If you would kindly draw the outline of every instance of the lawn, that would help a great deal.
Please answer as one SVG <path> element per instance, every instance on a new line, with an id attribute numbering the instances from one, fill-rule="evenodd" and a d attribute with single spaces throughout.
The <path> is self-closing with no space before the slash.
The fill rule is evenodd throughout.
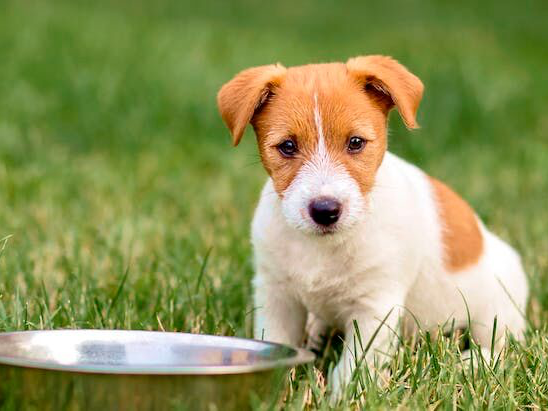
<path id="1" fill-rule="evenodd" d="M 389 5 L 382 2 L 289 1 L 261 3 L 248 0 L 234 2 L 60 1 L 0 1 L 0 331 L 60 328 L 118 328 L 197 332 L 251 337 L 252 333 L 251 279 L 253 272 L 248 226 L 265 177 L 250 129 L 238 149 L 231 148 L 229 135 L 218 115 L 214 97 L 219 87 L 244 67 L 280 61 L 286 65 L 342 60 L 358 54 L 383 53 L 399 59 L 423 80 L 427 89 L 419 114 L 420 131 L 407 132 L 396 115 L 391 118 L 390 149 L 455 187 L 474 207 L 489 227 L 521 251 L 530 280 L 529 331 L 524 344 L 508 343 L 504 360 L 462 368 L 455 338 L 419 336 L 416 350 L 406 341 L 391 362 L 392 379 L 379 387 L 363 370 L 340 408 L 353 407 L 420 409 L 539 409 L 548 407 L 548 4 L 540 0 L 519 3 L 488 1 L 403 1 Z M 330 350 L 315 366 L 293 371 L 283 405 L 288 409 L 328 409 L 323 376 L 335 354 Z"/>

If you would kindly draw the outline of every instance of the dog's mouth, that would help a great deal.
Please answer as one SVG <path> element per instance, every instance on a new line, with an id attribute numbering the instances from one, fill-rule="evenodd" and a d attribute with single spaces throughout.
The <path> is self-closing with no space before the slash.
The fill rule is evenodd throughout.
<path id="1" fill-rule="evenodd" d="M 335 224 L 334 225 L 325 227 L 326 226 L 320 226 L 316 225 L 315 229 L 316 235 L 321 236 L 328 236 L 333 235 L 338 232 L 340 231 L 338 226 L 339 225 Z"/>

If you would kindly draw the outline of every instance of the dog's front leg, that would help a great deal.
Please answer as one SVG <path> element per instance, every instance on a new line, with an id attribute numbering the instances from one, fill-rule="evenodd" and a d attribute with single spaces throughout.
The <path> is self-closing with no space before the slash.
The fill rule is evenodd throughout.
<path id="1" fill-rule="evenodd" d="M 254 297 L 255 305 L 254 328 L 254 335 L 256 339 L 294 345 L 301 345 L 303 341 L 306 319 L 306 309 L 291 293 L 287 286 L 265 282 L 260 276 L 256 276 L 254 282 L 255 288 Z"/>
<path id="2" fill-rule="evenodd" d="M 380 377 L 384 376 L 377 367 L 388 359 L 395 342 L 403 299 L 396 299 L 392 297 L 387 297 L 376 303 L 368 304 L 367 308 L 353 313 L 348 319 L 345 326 L 344 346 L 340 361 L 333 370 L 330 383 L 333 397 L 335 401 L 342 395 L 344 389 L 352 379 L 352 374 L 357 365 L 367 365 L 371 374 L 377 373 Z"/>

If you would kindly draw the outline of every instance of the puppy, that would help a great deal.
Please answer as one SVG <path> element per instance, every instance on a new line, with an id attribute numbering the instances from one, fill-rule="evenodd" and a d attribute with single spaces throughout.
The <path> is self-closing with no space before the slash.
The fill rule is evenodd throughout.
<path id="1" fill-rule="evenodd" d="M 337 394 L 348 381 L 364 347 L 371 342 L 364 358 L 371 366 L 389 352 L 398 326 L 411 333 L 419 326 L 425 329 L 435 329 L 454 320 L 457 327 L 469 327 L 474 340 L 483 347 L 490 347 L 494 331 L 497 350 L 502 348 L 507 330 L 519 338 L 526 327 L 523 315 L 528 292 L 526 279 L 519 255 L 485 227 L 467 203 L 446 185 L 387 151 L 387 117 L 394 106 L 409 129 L 418 128 L 416 113 L 423 94 L 423 83 L 391 57 L 373 55 L 353 58 L 344 63 L 317 64 L 286 68 L 278 64 L 245 69 L 222 87 L 218 94 L 220 114 L 232 134 L 234 146 L 238 144 L 248 123 L 254 127 L 262 162 L 270 177 L 264 187 L 252 225 L 252 240 L 255 257 L 255 338 L 296 345 L 303 343 L 307 315 L 315 317 L 317 334 L 327 325 L 344 331 L 346 348 L 332 375 L 332 387 Z M 356 343 L 358 328 L 362 344 Z M 492 327 L 497 317 L 496 332 Z"/>

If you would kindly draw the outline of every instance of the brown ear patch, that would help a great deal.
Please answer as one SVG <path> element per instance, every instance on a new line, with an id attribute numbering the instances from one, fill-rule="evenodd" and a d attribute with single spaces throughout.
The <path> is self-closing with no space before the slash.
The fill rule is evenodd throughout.
<path id="1" fill-rule="evenodd" d="M 384 110 L 389 111 L 392 106 L 396 106 L 406 126 L 410 129 L 414 129 L 419 127 L 416 119 L 416 115 L 424 90 L 424 86 L 420 79 L 409 71 L 400 63 L 388 56 L 376 55 L 370 55 L 368 56 L 361 56 L 349 59 L 346 63 L 349 73 L 364 85 L 364 89 L 377 98 L 381 102 L 383 102 Z"/>
<path id="2" fill-rule="evenodd" d="M 479 227 L 477 218 L 470 206 L 459 196 L 447 186 L 436 179 L 429 177 L 438 207 L 438 211 L 442 225 L 442 237 L 445 253 L 445 266 L 450 271 L 455 272 L 477 263 L 483 251 L 483 237 Z"/>
<path id="3" fill-rule="evenodd" d="M 268 99 L 273 89 L 279 85 L 287 69 L 279 64 L 254 67 L 242 71 L 220 89 L 217 96 L 218 107 L 222 118 L 232 134 L 234 146 L 238 145 L 243 135 L 247 125 Z"/>

